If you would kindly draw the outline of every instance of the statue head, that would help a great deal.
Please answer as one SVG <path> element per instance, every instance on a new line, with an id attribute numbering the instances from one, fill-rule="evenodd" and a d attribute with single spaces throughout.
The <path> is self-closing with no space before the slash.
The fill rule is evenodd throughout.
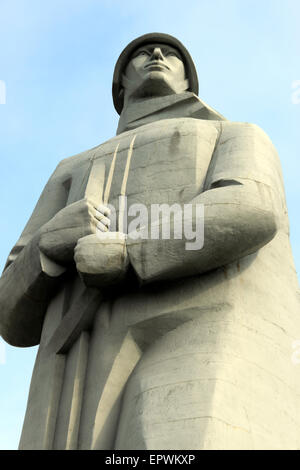
<path id="1" fill-rule="evenodd" d="M 151 33 L 142 36 L 131 42 L 122 52 L 116 64 L 114 73 L 113 84 L 113 99 L 116 110 L 120 114 L 124 105 L 130 100 L 141 99 L 149 97 L 162 96 L 187 91 L 191 91 L 198 95 L 198 82 L 197 75 L 193 61 L 190 55 L 184 46 L 175 38 L 169 35 L 161 33 Z"/>

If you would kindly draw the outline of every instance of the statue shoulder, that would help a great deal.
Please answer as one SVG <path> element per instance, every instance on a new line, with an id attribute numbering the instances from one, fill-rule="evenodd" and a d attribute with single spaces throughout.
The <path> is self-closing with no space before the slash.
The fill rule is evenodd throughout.
<path id="1" fill-rule="evenodd" d="M 256 124 L 246 122 L 226 121 L 221 121 L 221 141 L 230 138 L 235 138 L 239 140 L 247 139 L 252 139 L 258 142 L 258 141 L 262 143 L 267 144 L 273 147 L 272 141 L 265 131 L 261 127 Z"/>
<path id="2" fill-rule="evenodd" d="M 65 158 L 60 161 L 56 168 L 55 173 L 57 176 L 62 174 L 71 173 L 77 168 L 89 162 L 96 157 L 101 159 L 101 148 L 104 144 L 100 144 L 100 145 L 74 155 Z"/>
<path id="3" fill-rule="evenodd" d="M 277 152 L 269 137 L 264 130 L 255 124 L 244 122 L 237 122 L 223 121 L 221 125 L 220 135 L 217 143 L 209 176 L 213 182 L 221 180 L 243 180 L 259 182 L 280 191 L 283 199 L 283 183 L 280 160 Z"/>

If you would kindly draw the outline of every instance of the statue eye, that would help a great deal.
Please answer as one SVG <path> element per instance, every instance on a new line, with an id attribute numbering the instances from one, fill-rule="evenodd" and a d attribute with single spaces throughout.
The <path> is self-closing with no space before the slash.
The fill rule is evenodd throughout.
<path id="1" fill-rule="evenodd" d="M 150 55 L 148 51 L 144 50 L 139 51 L 136 55 L 137 56 L 148 56 Z"/>
<path id="2" fill-rule="evenodd" d="M 170 51 L 165 54 L 167 56 L 171 56 L 178 57 L 178 54 L 177 53 L 173 51 Z"/>

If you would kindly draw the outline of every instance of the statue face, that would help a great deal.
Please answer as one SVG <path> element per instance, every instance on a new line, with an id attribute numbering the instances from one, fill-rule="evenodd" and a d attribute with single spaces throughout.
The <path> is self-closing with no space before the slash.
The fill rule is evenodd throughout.
<path id="1" fill-rule="evenodd" d="M 139 98 L 144 97 L 159 96 L 182 92 L 189 88 L 188 80 L 185 77 L 185 67 L 181 55 L 177 49 L 165 44 L 158 43 L 156 44 L 148 44 L 137 49 L 132 55 L 123 75 L 123 85 L 125 93 L 125 104 L 126 102 L 126 96 Z"/>

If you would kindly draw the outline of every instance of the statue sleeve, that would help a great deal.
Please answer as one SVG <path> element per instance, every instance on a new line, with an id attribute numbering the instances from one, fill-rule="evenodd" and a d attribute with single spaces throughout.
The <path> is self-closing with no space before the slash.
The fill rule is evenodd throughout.
<path id="1" fill-rule="evenodd" d="M 270 241 L 283 223 L 284 205 L 284 193 L 280 165 L 277 154 L 269 138 L 258 126 L 252 124 L 223 122 L 221 132 L 207 173 L 204 191 L 187 204 L 182 207 L 181 214 L 174 216 L 177 225 L 181 215 L 183 221 L 181 226 L 192 227 L 187 231 L 188 235 L 194 233 L 195 241 L 188 240 L 183 229 L 183 236 L 176 238 L 172 230 L 170 239 L 152 239 L 150 232 L 142 234 L 140 239 L 128 234 L 128 251 L 131 263 L 141 283 L 180 278 L 203 273 L 228 264 L 255 252 Z"/>
<path id="2" fill-rule="evenodd" d="M 66 204 L 66 192 L 60 181 L 58 167 L 47 183 L 33 212 L 20 238 L 10 253 L 3 273 L 0 279 L 0 333 L 7 342 L 16 346 L 32 346 L 39 343 L 42 325 L 47 306 L 61 275 L 65 269 L 55 263 L 40 252 L 38 245 L 40 228 L 46 223 Z"/>

